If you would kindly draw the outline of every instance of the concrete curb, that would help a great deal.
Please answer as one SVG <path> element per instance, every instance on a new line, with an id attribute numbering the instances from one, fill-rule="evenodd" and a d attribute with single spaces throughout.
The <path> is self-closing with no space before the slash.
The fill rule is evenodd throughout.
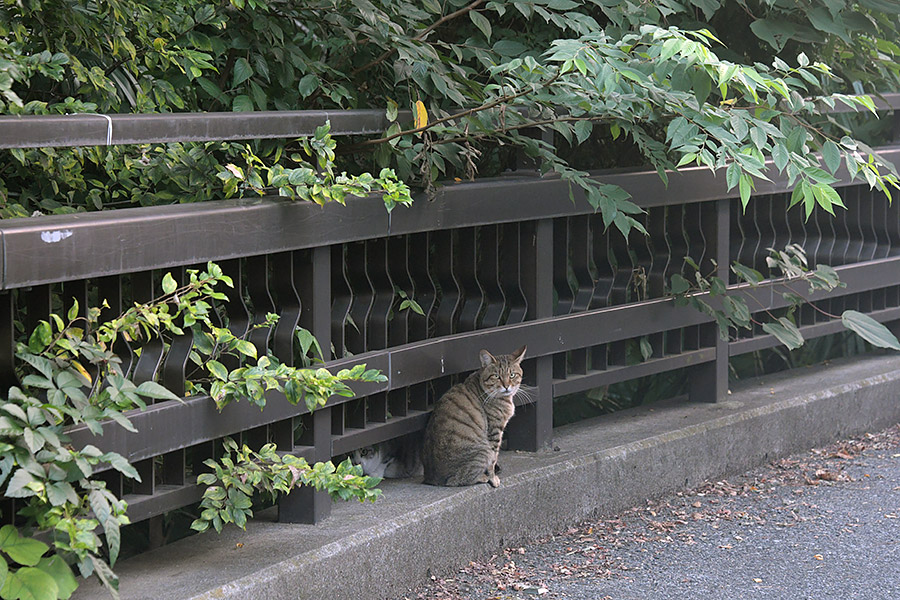
<path id="1" fill-rule="evenodd" d="M 477 557 L 556 531 L 597 514 L 611 514 L 708 479 L 743 471 L 761 463 L 849 435 L 882 429 L 900 421 L 900 360 L 895 356 L 870 357 L 763 378 L 738 385 L 728 401 L 716 404 L 692 404 L 681 400 L 627 411 L 557 429 L 554 440 L 560 451 L 502 454 L 505 475 L 498 490 L 483 486 L 459 489 L 433 488 L 408 480 L 384 482 L 385 497 L 374 505 L 337 504 L 331 518 L 317 526 L 289 525 L 258 519 L 245 532 L 236 530 L 186 539 L 118 565 L 122 599 L 186 599 L 366 599 L 394 597 L 433 574 L 446 573 Z M 74 598 L 96 597 L 97 588 L 86 584 Z"/>

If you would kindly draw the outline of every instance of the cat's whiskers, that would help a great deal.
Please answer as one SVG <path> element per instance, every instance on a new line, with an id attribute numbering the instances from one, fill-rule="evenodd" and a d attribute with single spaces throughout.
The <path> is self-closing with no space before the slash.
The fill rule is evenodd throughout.
<path id="1" fill-rule="evenodd" d="M 516 393 L 514 397 L 521 399 L 523 404 L 533 404 L 536 400 L 536 393 L 535 393 L 538 388 L 534 386 L 529 386 L 524 384 L 520 384 L 519 388 Z"/>

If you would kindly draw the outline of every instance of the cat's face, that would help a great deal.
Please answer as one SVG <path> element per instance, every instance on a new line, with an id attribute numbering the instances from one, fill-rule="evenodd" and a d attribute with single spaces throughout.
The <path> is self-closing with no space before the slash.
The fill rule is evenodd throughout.
<path id="1" fill-rule="evenodd" d="M 486 350 L 481 350 L 480 357 L 482 367 L 480 378 L 482 388 L 488 397 L 512 397 L 518 392 L 522 379 L 522 372 L 521 363 L 527 347 L 524 346 L 512 354 L 495 357 Z"/>
<path id="2" fill-rule="evenodd" d="M 352 462 L 361 466 L 365 474 L 371 476 L 382 476 L 384 471 L 384 466 L 380 450 L 372 446 L 369 446 L 353 451 L 350 456 Z"/>

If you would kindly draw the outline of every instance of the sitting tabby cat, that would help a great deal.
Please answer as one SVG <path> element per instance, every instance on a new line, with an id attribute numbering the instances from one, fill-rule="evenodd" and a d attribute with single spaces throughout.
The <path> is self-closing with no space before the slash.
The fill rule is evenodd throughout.
<path id="1" fill-rule="evenodd" d="M 367 476 L 386 478 L 404 478 L 421 476 L 423 472 L 421 457 L 422 435 L 421 431 L 410 434 L 381 443 L 359 449 L 350 454 L 351 461 L 362 466 L 364 472 Z"/>
<path id="2" fill-rule="evenodd" d="M 503 432 L 514 411 L 513 398 L 519 390 L 522 378 L 521 362 L 526 350 L 524 346 L 512 354 L 495 357 L 485 350 L 480 351 L 481 368 L 447 391 L 436 404 L 426 429 L 423 450 L 424 483 L 432 485 L 459 486 L 488 483 L 493 487 L 499 486 L 497 461 Z"/>

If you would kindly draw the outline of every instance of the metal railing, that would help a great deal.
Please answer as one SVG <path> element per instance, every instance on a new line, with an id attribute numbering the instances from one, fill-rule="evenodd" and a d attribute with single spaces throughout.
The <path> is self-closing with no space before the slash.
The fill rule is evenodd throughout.
<path id="1" fill-rule="evenodd" d="M 480 347 L 503 353 L 527 343 L 526 382 L 535 387 L 534 402 L 520 406 L 506 431 L 510 449 L 537 450 L 552 441 L 553 397 L 680 368 L 691 368 L 690 399 L 715 402 L 728 391 L 728 357 L 777 345 L 777 340 L 758 329 L 722 342 L 712 319 L 688 307 L 676 307 L 666 296 L 666 281 L 682 269 L 682 256 L 691 256 L 702 268 L 728 280 L 728 265 L 735 260 L 759 268 L 768 248 L 799 242 L 815 262 L 835 265 L 846 287 L 814 300 L 830 313 L 853 307 L 885 323 L 900 320 L 900 206 L 844 177 L 837 187 L 848 209 L 832 217 L 819 210 L 806 222 L 797 210 L 786 212 L 789 193 L 785 179 L 762 182 L 746 213 L 709 170 L 693 168 L 671 175 L 666 189 L 654 171 L 597 175 L 628 190 L 647 213 L 640 218 L 651 235 L 626 242 L 618 234 L 606 232 L 601 219 L 578 193 L 573 204 L 564 182 L 527 173 L 441 187 L 435 198 L 387 213 L 379 199 L 365 198 L 323 207 L 273 198 L 224 201 L 0 221 L 0 379 L 13 384 L 16 319 L 28 330 L 75 297 L 83 308 L 106 300 L 113 314 L 135 301 L 151 300 L 165 271 L 182 278 L 185 268 L 215 260 L 238 285 L 225 308 L 235 334 L 244 334 L 268 312 L 281 313 L 279 326 L 250 338 L 260 348 L 292 364 L 295 326 L 310 330 L 328 354 L 327 368 L 364 362 L 385 372 L 387 382 L 354 386 L 353 398 L 334 398 L 312 414 L 273 393 L 264 412 L 242 401 L 219 412 L 207 397 L 159 403 L 131 416 L 137 434 L 110 423 L 101 439 L 78 427 L 69 431 L 75 446 L 87 443 L 122 454 L 136 465 L 143 481 L 134 483 L 109 470 L 102 474 L 110 488 L 128 500 L 132 522 L 197 502 L 203 491 L 194 482 L 203 460 L 218 453 L 222 436 L 238 436 L 250 446 L 274 440 L 281 450 L 318 461 L 423 428 L 432 405 L 457 374 L 476 368 Z M 190 339 L 178 339 L 167 349 L 156 343 L 123 357 L 135 381 L 154 379 L 183 394 Z M 240 114 L 230 130 L 219 124 L 201 137 L 182 137 L 161 120 L 160 130 L 112 140 L 231 139 L 307 135 L 326 118 L 320 112 L 296 125 L 293 112 L 280 130 L 276 115 L 264 115 L 264 129 L 243 129 Z M 281 520 L 313 522 L 328 514 L 328 496 L 302 488 L 280 503 Z M 841 327 L 810 307 L 799 312 L 799 327 L 807 338 L 830 333 Z M 744 290 L 755 313 L 781 306 L 768 287 Z M 626 360 L 626 344 L 646 335 L 653 355 L 636 365 Z M 375 126 L 373 112 L 343 121 L 334 133 L 358 133 Z M 425 314 L 397 310 L 399 289 L 417 301 Z M 59 139 L 90 145 L 100 133 L 74 130 Z M 887 147 L 881 155 L 900 165 L 900 147 Z M 43 133 L 34 134 L 16 144 L 47 143 Z M 0 136 L 8 146 L 6 119 L 0 118 Z M 184 123 L 200 123 L 203 115 L 186 115 Z"/>

